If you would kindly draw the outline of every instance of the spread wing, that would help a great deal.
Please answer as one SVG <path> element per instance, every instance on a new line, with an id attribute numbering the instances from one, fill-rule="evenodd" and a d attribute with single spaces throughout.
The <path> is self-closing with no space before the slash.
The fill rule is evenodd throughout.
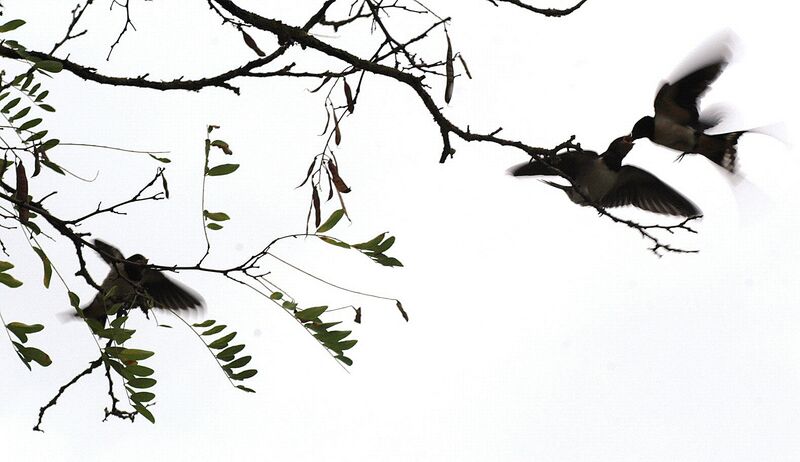
<path id="1" fill-rule="evenodd" d="M 167 276 L 158 271 L 152 270 L 145 270 L 143 274 L 141 282 L 142 287 L 153 300 L 156 308 L 181 310 L 202 308 L 204 304 L 202 297 L 191 289 L 171 279 Z"/>
<path id="2" fill-rule="evenodd" d="M 99 254 L 104 261 L 108 264 L 112 266 L 117 262 L 109 258 L 109 256 L 123 260 L 124 260 L 124 257 L 120 250 L 113 246 L 99 239 L 95 239 L 94 244 Z"/>
<path id="3" fill-rule="evenodd" d="M 700 122 L 698 107 L 698 101 L 722 72 L 727 64 L 727 60 L 721 58 L 688 74 L 673 83 L 664 83 L 657 93 L 654 104 L 656 116 L 666 117 L 679 124 L 701 129 L 710 122 Z"/>
<path id="4" fill-rule="evenodd" d="M 698 207 L 685 197 L 650 173 L 634 166 L 626 165 L 620 169 L 616 182 L 609 192 L 604 196 L 599 205 L 609 208 L 630 205 L 655 213 L 691 217 L 698 216 L 702 214 Z"/>

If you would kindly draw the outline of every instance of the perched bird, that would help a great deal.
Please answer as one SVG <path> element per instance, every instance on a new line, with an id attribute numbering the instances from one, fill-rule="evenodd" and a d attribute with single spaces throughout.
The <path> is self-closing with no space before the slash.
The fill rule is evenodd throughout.
<path id="1" fill-rule="evenodd" d="M 573 202 L 582 205 L 591 205 L 586 198 L 598 206 L 608 208 L 630 205 L 655 213 L 691 217 L 698 216 L 702 213 L 692 202 L 650 173 L 637 167 L 621 164 L 622 160 L 632 148 L 634 143 L 629 136 L 616 138 L 604 153 L 599 155 L 591 151 L 571 151 L 545 159 L 550 165 L 564 173 L 579 188 L 580 193 L 572 186 L 565 186 L 552 182 L 544 181 L 548 184 L 564 191 Z M 542 162 L 532 161 L 512 168 L 510 173 L 516 176 L 556 175 L 549 167 Z"/>
<path id="2" fill-rule="evenodd" d="M 156 270 L 144 267 L 149 260 L 140 254 L 136 254 L 126 259 L 118 249 L 100 240 L 95 240 L 94 244 L 103 260 L 112 267 L 101 286 L 102 290 L 94 298 L 91 303 L 82 309 L 83 316 L 97 321 L 104 326 L 107 318 L 106 308 L 118 303 L 124 303 L 126 309 L 138 307 L 146 311 L 151 307 L 166 309 L 195 309 L 203 307 L 204 302 L 200 295 Z"/>
<path id="3" fill-rule="evenodd" d="M 721 123 L 721 118 L 718 114 L 710 116 L 701 115 L 698 109 L 698 101 L 706 93 L 710 86 L 720 75 L 729 61 L 729 50 L 727 46 L 718 47 L 712 56 L 705 56 L 702 63 L 697 63 L 687 72 L 672 83 L 664 82 L 657 93 L 654 101 L 655 115 L 641 118 L 634 126 L 630 135 L 634 139 L 647 138 L 657 144 L 682 152 L 680 159 L 683 155 L 693 153 L 702 155 L 730 172 L 734 172 L 739 137 L 747 131 L 740 131 L 717 134 L 706 134 L 706 130 Z"/>

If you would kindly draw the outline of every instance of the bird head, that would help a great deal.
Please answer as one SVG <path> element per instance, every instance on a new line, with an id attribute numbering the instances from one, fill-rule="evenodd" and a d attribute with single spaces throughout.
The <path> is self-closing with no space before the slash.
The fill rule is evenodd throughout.
<path id="1" fill-rule="evenodd" d="M 622 155 L 626 155 L 633 149 L 634 145 L 634 138 L 630 135 L 626 135 L 618 138 L 612 141 L 608 147 L 607 151 L 615 153 Z"/>
<path id="2" fill-rule="evenodd" d="M 634 140 L 642 138 L 651 138 L 653 134 L 655 126 L 653 117 L 649 116 L 645 116 L 638 121 L 634 126 L 629 136 Z"/>
<path id="3" fill-rule="evenodd" d="M 138 281 L 142 279 L 143 268 L 148 262 L 147 258 L 140 254 L 135 254 L 130 257 L 126 259 L 126 263 L 124 265 L 124 269 L 127 276 L 130 280 L 134 281 Z"/>

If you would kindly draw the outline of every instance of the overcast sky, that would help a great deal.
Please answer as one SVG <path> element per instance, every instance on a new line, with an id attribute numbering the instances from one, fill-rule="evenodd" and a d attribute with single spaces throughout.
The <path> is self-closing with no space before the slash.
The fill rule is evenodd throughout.
<path id="1" fill-rule="evenodd" d="M 364 312 L 348 375 L 289 316 L 241 287 L 206 275 L 182 273 L 176 277 L 202 293 L 208 305 L 205 315 L 237 330 L 260 373 L 248 383 L 256 395 L 233 390 L 194 335 L 164 314 L 158 319 L 176 327 L 162 330 L 142 318 L 134 345 L 155 351 L 157 423 L 101 422 L 107 401 L 105 378 L 95 373 L 70 389 L 44 419 L 45 434 L 31 432 L 39 410 L 65 382 L 97 357 L 97 347 L 80 323 L 62 323 L 57 315 L 68 310 L 64 287 L 40 288 L 41 264 L 18 235 L 7 238 L 23 288 L 1 292 L 4 319 L 47 325 L 30 340 L 52 356 L 54 365 L 28 373 L 8 344 L 0 349 L 0 439 L 8 460 L 177 460 L 586 461 L 792 461 L 800 458 L 800 312 L 797 171 L 797 149 L 756 133 L 742 136 L 739 151 L 740 178 L 733 179 L 698 156 L 674 164 L 675 153 L 640 140 L 625 161 L 649 170 L 693 200 L 705 213 L 697 235 L 667 237 L 700 254 L 654 257 L 637 233 L 570 203 L 564 194 L 533 179 L 512 179 L 505 170 L 527 158 L 514 150 L 455 141 L 456 157 L 440 166 L 441 136 L 420 102 L 408 89 L 386 79 L 367 76 L 355 113 L 342 126 L 343 142 L 336 151 L 343 177 L 354 190 L 346 196 L 353 221 L 332 234 L 356 243 L 388 230 L 398 238 L 392 252 L 406 267 L 389 269 L 323 243 L 297 241 L 275 247 L 275 254 L 343 286 L 402 299 L 411 320 L 405 323 L 392 303 L 336 292 L 270 261 L 275 281 L 288 287 L 304 305 L 360 305 Z M 727 28 L 739 36 L 736 58 L 703 101 L 726 104 L 736 111 L 723 128 L 736 130 L 784 121 L 788 138 L 796 137 L 798 94 L 796 6 L 791 2 L 591 0 L 572 17 L 549 19 L 482 0 L 429 0 L 431 9 L 453 18 L 448 29 L 454 46 L 468 61 L 474 80 L 459 79 L 446 116 L 481 133 L 503 127 L 504 136 L 548 148 L 574 134 L 585 148 L 601 150 L 650 111 L 658 84 L 707 38 Z M 52 134 L 65 141 L 170 151 L 170 201 L 131 207 L 128 214 L 88 221 L 83 230 L 160 264 L 192 264 L 204 251 L 199 205 L 205 124 L 218 124 L 243 168 L 208 184 L 207 208 L 225 211 L 234 219 L 213 237 L 212 266 L 236 263 L 276 236 L 304 230 L 309 190 L 295 189 L 321 145 L 325 116 L 320 95 L 307 93 L 313 81 L 238 81 L 241 97 L 219 88 L 184 94 L 104 87 L 61 73 L 48 85 L 58 112 L 46 120 Z M 243 64 L 254 57 L 235 30 L 221 27 L 203 2 L 134 2 L 131 11 L 138 31 L 126 35 L 108 63 L 104 59 L 125 18 L 100 0 L 85 19 L 91 33 L 59 52 L 110 75 L 149 75 L 153 78 L 200 77 Z M 148 156 L 62 146 L 51 155 L 80 176 L 99 178 L 91 184 L 45 172 L 30 183 L 34 197 L 60 189 L 48 202 L 53 211 L 70 218 L 92 209 L 99 200 L 125 199 L 151 177 L 157 165 Z M 75 2 L 7 0 L 5 17 L 29 21 L 15 36 L 31 48 L 48 50 L 63 34 Z M 252 1 L 241 5 L 298 25 L 320 2 L 282 1 L 269 8 Z M 69 244 L 43 243 L 75 291 L 88 301 L 93 292 L 78 281 Z M 364 28 L 336 33 L 320 28 L 321 39 L 365 54 Z M 406 38 L 428 26 L 425 18 L 392 17 Z M 438 33 L 419 51 L 444 59 L 445 38 Z M 618 214 L 647 222 L 672 223 L 670 219 L 623 209 Z M 92 255 L 90 271 L 99 278 L 108 267 Z M 444 82 L 430 81 L 434 94 L 443 106 Z M 266 51 L 275 45 L 266 34 L 253 34 Z M 296 49 L 289 59 L 307 63 Z"/>

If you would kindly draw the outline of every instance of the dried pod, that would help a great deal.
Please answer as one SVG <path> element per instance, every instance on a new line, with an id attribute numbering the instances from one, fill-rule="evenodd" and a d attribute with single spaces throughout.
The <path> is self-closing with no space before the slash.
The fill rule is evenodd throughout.
<path id="1" fill-rule="evenodd" d="M 334 139 L 335 143 L 338 147 L 341 141 L 341 132 L 339 127 L 338 120 L 335 113 L 333 114 L 334 126 Z"/>
<path id="2" fill-rule="evenodd" d="M 259 57 L 263 57 L 266 55 L 258 46 L 255 41 L 248 33 L 241 29 L 244 41 L 248 47 L 252 49 Z"/>
<path id="3" fill-rule="evenodd" d="M 446 73 L 446 80 L 445 99 L 446 103 L 449 103 L 452 97 L 454 86 L 455 75 L 454 74 L 453 54 L 451 42 L 447 34 L 447 50 L 445 67 Z"/>
<path id="4" fill-rule="evenodd" d="M 351 88 L 347 82 L 348 81 L 344 80 L 344 91 L 347 104 L 348 111 L 352 114 L 354 111 L 354 102 Z"/>
<path id="5" fill-rule="evenodd" d="M 28 202 L 28 182 L 25 169 L 23 163 L 19 161 L 16 167 L 16 191 L 15 195 L 17 200 L 27 204 Z M 18 206 L 20 223 L 24 224 L 28 222 L 30 215 L 30 211 L 26 208 L 22 206 Z"/>
<path id="6" fill-rule="evenodd" d="M 307 175 L 303 181 L 296 189 L 301 187 L 308 181 L 312 174 L 314 167 L 316 164 L 316 157 L 309 166 L 307 171 Z"/>
<path id="7" fill-rule="evenodd" d="M 461 54 L 460 53 L 457 55 L 469 79 L 472 79 L 472 76 L 470 72 L 466 62 Z"/>
<path id="8" fill-rule="evenodd" d="M 339 175 L 338 168 L 332 160 L 328 160 L 328 169 L 334 185 L 337 191 L 341 193 L 347 193 L 351 191 L 351 190 Z"/>
<path id="9" fill-rule="evenodd" d="M 312 205 L 314 210 L 315 216 L 315 228 L 319 228 L 321 221 L 321 217 L 320 200 L 318 192 L 315 186 L 312 193 Z"/>

